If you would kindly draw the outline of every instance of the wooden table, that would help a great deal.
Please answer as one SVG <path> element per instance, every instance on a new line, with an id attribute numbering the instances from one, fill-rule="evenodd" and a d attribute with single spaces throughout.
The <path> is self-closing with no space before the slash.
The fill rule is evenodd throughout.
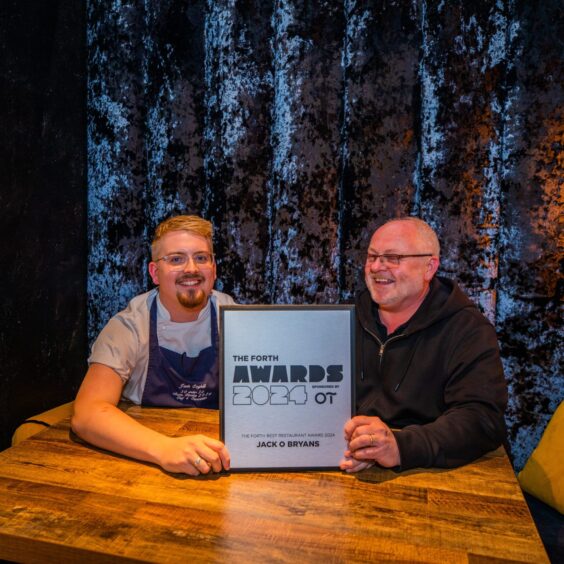
<path id="1" fill-rule="evenodd" d="M 127 561 L 173 562 L 374 562 L 388 560 L 407 562 L 476 563 L 502 559 L 506 562 L 549 562 L 505 452 L 501 448 L 474 463 L 455 470 L 416 470 L 399 473 L 373 468 L 356 475 L 334 472 L 266 473 L 236 473 L 195 478 L 163 472 L 159 467 L 127 459 L 89 446 L 69 434 L 68 420 L 0 453 L 0 558 L 22 562 L 104 562 Z M 218 437 L 218 412 L 189 409 L 152 409 L 130 406 L 128 413 L 148 426 L 171 435 L 186 434 L 190 430 Z"/>

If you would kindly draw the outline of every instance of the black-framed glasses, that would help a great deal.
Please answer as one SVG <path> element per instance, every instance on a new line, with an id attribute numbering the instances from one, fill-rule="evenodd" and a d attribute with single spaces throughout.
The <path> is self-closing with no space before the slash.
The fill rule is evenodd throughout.
<path id="1" fill-rule="evenodd" d="M 198 252 L 191 255 L 186 253 L 178 252 L 176 253 L 172 253 L 165 255 L 154 261 L 155 262 L 163 261 L 165 263 L 173 270 L 180 270 L 184 268 L 190 259 L 192 260 L 195 265 L 201 268 L 207 268 L 213 266 L 214 258 L 213 254 L 206 252 Z"/>
<path id="2" fill-rule="evenodd" d="M 434 255 L 429 253 L 425 254 L 387 254 L 389 253 L 382 254 L 368 253 L 366 260 L 366 264 L 372 264 L 379 259 L 383 265 L 398 266 L 403 259 L 409 258 L 430 257 Z"/>

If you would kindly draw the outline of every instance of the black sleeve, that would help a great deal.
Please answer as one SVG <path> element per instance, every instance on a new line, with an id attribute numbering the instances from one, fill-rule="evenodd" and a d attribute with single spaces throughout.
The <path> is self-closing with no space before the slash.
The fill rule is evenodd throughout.
<path id="1" fill-rule="evenodd" d="M 400 452 L 402 470 L 415 467 L 455 467 L 469 462 L 496 448 L 506 441 L 506 431 L 504 413 L 507 403 L 507 387 L 504 376 L 495 331 L 487 320 L 465 315 L 456 327 L 451 327 L 445 337 L 444 355 L 448 355 L 446 364 L 448 372 L 444 393 L 445 410 L 435 421 L 422 425 L 410 425 L 395 433 Z"/>

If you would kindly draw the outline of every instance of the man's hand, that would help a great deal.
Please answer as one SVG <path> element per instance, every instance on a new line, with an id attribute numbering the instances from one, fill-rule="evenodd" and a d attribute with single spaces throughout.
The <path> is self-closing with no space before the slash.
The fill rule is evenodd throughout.
<path id="1" fill-rule="evenodd" d="M 356 472 L 369 467 L 376 463 L 384 467 L 392 467 L 400 465 L 400 456 L 398 446 L 394 435 L 388 426 L 377 417 L 357 416 L 345 423 L 344 433 L 349 447 L 345 452 L 344 458 L 340 463 L 340 468 L 348 472 Z"/>
<path id="2" fill-rule="evenodd" d="M 164 437 L 157 456 L 158 464 L 164 469 L 170 472 L 184 473 L 194 476 L 230 469 L 230 456 L 228 450 L 222 442 L 202 435 L 191 435 L 176 438 Z"/>

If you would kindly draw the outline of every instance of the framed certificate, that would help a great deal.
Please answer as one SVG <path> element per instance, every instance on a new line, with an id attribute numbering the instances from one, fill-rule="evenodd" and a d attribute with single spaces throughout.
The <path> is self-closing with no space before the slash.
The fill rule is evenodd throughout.
<path id="1" fill-rule="evenodd" d="M 354 406 L 354 354 L 354 305 L 269 305 L 251 306 L 239 305 L 220 307 L 220 380 L 221 438 L 231 453 L 231 470 L 281 470 L 336 469 L 345 452 L 344 423 L 352 417 Z"/>

